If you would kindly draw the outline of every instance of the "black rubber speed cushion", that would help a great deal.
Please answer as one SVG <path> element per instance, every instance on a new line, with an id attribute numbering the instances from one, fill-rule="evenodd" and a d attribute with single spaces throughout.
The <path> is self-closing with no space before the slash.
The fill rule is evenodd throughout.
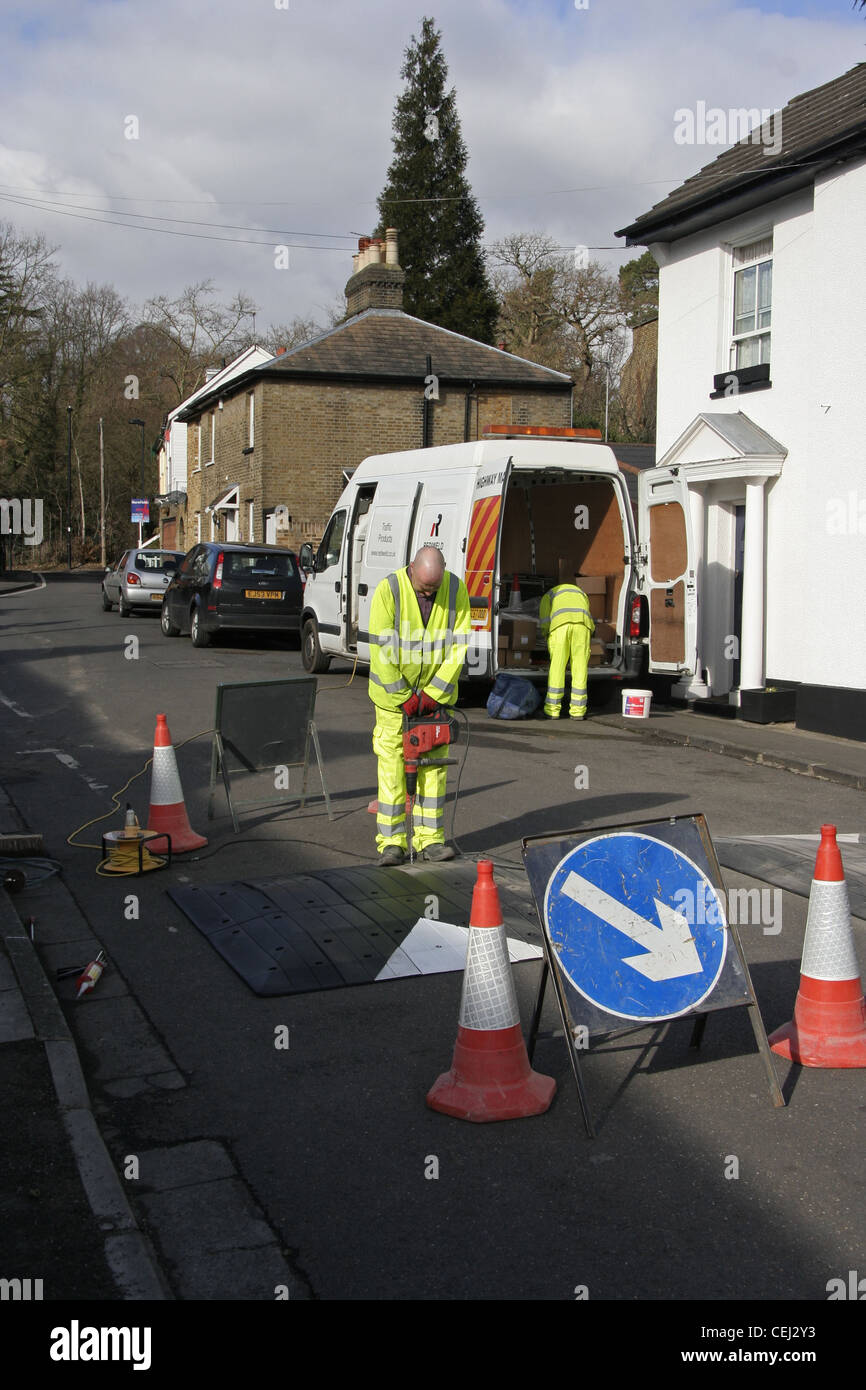
<path id="1" fill-rule="evenodd" d="M 266 996 L 305 993 L 373 982 L 420 918 L 429 915 L 429 898 L 436 897 L 438 920 L 468 927 L 477 869 L 475 863 L 458 861 L 446 864 L 384 869 L 378 865 L 196 887 L 180 886 L 169 890 L 169 896 L 256 994 Z M 541 948 L 542 942 L 535 911 L 525 880 L 513 889 L 496 880 L 508 935 Z"/>

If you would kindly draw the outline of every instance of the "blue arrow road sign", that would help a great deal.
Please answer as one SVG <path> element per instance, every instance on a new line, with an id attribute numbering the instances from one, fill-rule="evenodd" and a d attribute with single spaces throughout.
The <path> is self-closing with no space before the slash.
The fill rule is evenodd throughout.
<path id="1" fill-rule="evenodd" d="M 658 1020 L 679 1016 L 709 996 L 718 980 L 725 960 L 727 936 L 724 907 L 715 886 L 695 863 L 672 846 L 646 835 L 623 832 L 602 835 L 584 842 L 561 860 L 548 881 L 544 905 L 545 926 L 562 970 L 578 992 L 605 1011 L 627 1019 Z"/>

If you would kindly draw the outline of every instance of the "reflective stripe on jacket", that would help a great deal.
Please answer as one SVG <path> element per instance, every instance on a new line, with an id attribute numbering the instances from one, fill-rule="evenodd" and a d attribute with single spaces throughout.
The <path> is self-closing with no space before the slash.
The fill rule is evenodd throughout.
<path id="1" fill-rule="evenodd" d="M 587 626 L 591 634 L 595 629 L 595 623 L 590 612 L 589 602 L 585 594 L 577 585 L 564 583 L 555 586 L 544 595 L 540 603 L 539 616 L 542 636 L 546 638 L 549 632 L 570 623 L 577 623 Z"/>
<path id="2" fill-rule="evenodd" d="M 456 701 L 458 677 L 467 655 L 471 628 L 469 599 L 465 585 L 453 572 L 445 572 L 425 628 L 417 598 L 405 568 L 388 576 L 376 586 L 370 609 L 370 670 L 368 691 L 371 699 L 379 708 L 397 710 L 415 689 L 440 704 L 449 705 Z"/>

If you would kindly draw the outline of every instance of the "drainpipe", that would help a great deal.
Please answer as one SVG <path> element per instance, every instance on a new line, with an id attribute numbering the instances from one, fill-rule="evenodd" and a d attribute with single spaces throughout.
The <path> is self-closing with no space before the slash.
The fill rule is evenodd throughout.
<path id="1" fill-rule="evenodd" d="M 432 374 L 432 360 L 429 353 L 426 357 L 426 376 L 423 403 L 422 432 L 422 448 L 430 448 L 431 426 L 431 408 L 427 385 Z"/>
<path id="2" fill-rule="evenodd" d="M 465 398 L 464 427 L 464 442 L 470 442 L 471 426 L 471 407 L 473 395 L 477 388 L 477 382 L 471 382 Z"/>

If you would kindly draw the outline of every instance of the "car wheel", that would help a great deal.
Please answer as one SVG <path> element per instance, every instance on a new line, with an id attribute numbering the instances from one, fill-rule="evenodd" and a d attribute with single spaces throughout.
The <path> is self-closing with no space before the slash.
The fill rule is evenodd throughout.
<path id="1" fill-rule="evenodd" d="M 327 671 L 330 665 L 330 656 L 323 655 L 319 642 L 317 625 L 315 619 L 310 618 L 304 623 L 302 638 L 302 664 L 307 672 L 317 674 Z"/>
<path id="2" fill-rule="evenodd" d="M 166 601 L 163 601 L 161 612 L 160 624 L 162 633 L 168 637 L 177 637 L 180 633 L 180 628 L 171 621 L 169 610 Z"/>
<path id="3" fill-rule="evenodd" d="M 209 646 L 211 641 L 211 635 L 204 628 L 201 619 L 201 612 L 200 608 L 194 607 L 191 617 L 191 621 L 190 634 L 193 646 L 200 648 Z"/>
<path id="4" fill-rule="evenodd" d="M 101 591 L 102 603 L 102 607 L 103 611 L 111 611 L 113 606 L 112 602 L 108 597 L 103 586 Z"/>
<path id="5" fill-rule="evenodd" d="M 126 601 L 121 590 L 119 595 L 118 606 L 118 614 L 123 618 L 127 618 L 131 616 L 132 610 Z"/>

